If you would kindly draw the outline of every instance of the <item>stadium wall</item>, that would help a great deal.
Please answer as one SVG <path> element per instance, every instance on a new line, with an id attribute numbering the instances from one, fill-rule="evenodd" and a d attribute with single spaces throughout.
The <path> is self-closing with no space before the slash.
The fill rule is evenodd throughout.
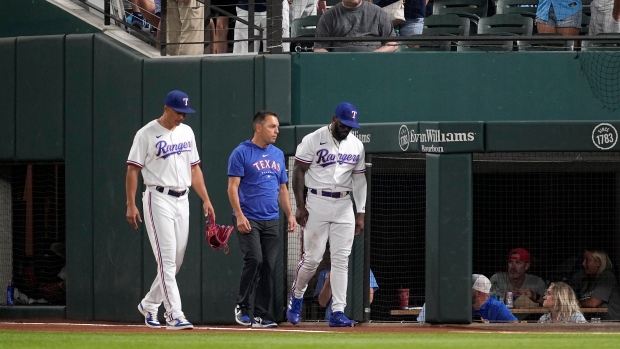
<path id="1" fill-rule="evenodd" d="M 125 160 L 136 130 L 161 112 L 163 95 L 176 87 L 188 92 L 200 117 L 189 117 L 187 122 L 195 130 L 211 197 L 222 223 L 227 223 L 230 210 L 226 194 L 226 164 L 229 153 L 239 142 L 251 136 L 251 115 L 264 107 L 279 112 L 282 129 L 278 144 L 289 156 L 305 134 L 328 122 L 336 104 L 345 99 L 358 105 L 364 125 L 357 135 L 366 142 L 367 152 L 440 152 L 423 148 L 443 147 L 444 154 L 457 154 L 455 158 L 433 155 L 433 173 L 440 178 L 450 178 L 447 172 L 470 173 L 466 154 L 481 151 L 546 151 L 562 149 L 598 151 L 593 133 L 601 122 L 618 118 L 612 101 L 597 97 L 575 53 L 428 53 L 324 55 L 320 54 L 149 59 L 101 34 L 79 34 L 8 38 L 0 39 L 0 84 L 8 87 L 0 97 L 4 109 L 0 117 L 7 135 L 0 150 L 0 159 L 5 162 L 64 160 L 66 164 L 68 288 L 66 314 L 67 318 L 118 321 L 140 321 L 140 315 L 133 310 L 156 273 L 145 230 L 131 231 L 125 221 L 124 188 Z M 232 312 L 241 265 L 236 238 L 231 239 L 231 254 L 214 253 L 203 242 L 204 225 L 197 197 L 190 195 L 192 215 L 190 243 L 179 279 L 185 305 L 188 317 L 198 323 L 232 323 Z M 464 219 L 455 226 L 438 225 L 426 233 L 440 236 L 432 250 L 453 249 L 449 237 L 458 234 L 458 241 L 471 241 L 471 220 Z M 462 247 L 447 256 L 460 264 L 459 270 L 441 266 L 452 264 L 445 260 L 435 272 L 445 280 L 471 267 L 471 252 Z M 469 314 L 445 308 L 445 314 L 429 306 L 429 322 L 467 322 Z M 459 212 L 468 212 L 471 181 L 451 183 L 462 199 Z M 439 144 L 432 135 L 465 133 L 465 140 Z M 439 191 L 434 197 L 433 207 L 441 207 L 447 196 Z M 467 279 L 457 279 L 449 284 L 456 289 L 466 289 Z M 276 310 L 284 306 L 284 299 L 276 300 Z M 350 289 L 361 289 L 358 278 Z M 619 149 L 615 143 L 609 150 Z"/>

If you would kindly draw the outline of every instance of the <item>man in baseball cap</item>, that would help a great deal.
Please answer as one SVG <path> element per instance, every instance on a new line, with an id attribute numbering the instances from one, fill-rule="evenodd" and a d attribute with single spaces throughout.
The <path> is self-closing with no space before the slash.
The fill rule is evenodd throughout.
<path id="1" fill-rule="evenodd" d="M 472 315 L 474 316 L 479 315 L 481 320 L 484 322 L 517 322 L 517 318 L 513 315 L 503 302 L 497 300 L 490 297 L 491 283 L 487 277 L 481 274 L 472 274 Z"/>
<path id="2" fill-rule="evenodd" d="M 196 113 L 190 106 L 190 102 L 189 98 L 187 94 L 179 90 L 174 90 L 169 92 L 165 100 L 165 105 L 180 113 Z"/>
<path id="3" fill-rule="evenodd" d="M 490 293 L 491 285 L 491 283 L 487 277 L 481 274 L 473 274 L 472 277 L 472 290 L 474 290 L 482 292 L 488 294 Z"/>
<path id="4" fill-rule="evenodd" d="M 498 272 L 491 277 L 492 289 L 492 293 L 497 293 L 501 296 L 508 292 L 513 292 L 513 296 L 515 301 L 515 307 L 524 307 L 534 305 L 537 303 L 541 304 L 548 285 L 539 277 L 525 272 L 529 270 L 531 260 L 530 253 L 525 248 L 514 248 L 507 254 L 508 267 L 507 272 Z M 524 294 L 526 298 L 519 297 Z"/>
<path id="5" fill-rule="evenodd" d="M 351 128 L 359 129 L 360 127 L 357 121 L 358 111 L 356 107 L 352 104 L 347 102 L 342 102 L 336 107 L 335 114 L 341 123 Z"/>
<path id="6" fill-rule="evenodd" d="M 517 319 L 506 306 L 503 302 L 497 300 L 490 297 L 491 283 L 487 277 L 481 274 L 472 274 L 472 318 L 479 316 L 482 322 L 517 322 Z M 425 304 L 417 318 L 417 322 L 425 322 Z"/>

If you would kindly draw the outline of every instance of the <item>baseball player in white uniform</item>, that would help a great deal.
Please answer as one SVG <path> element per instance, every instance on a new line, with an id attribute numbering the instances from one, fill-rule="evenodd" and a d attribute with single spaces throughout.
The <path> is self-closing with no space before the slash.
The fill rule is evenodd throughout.
<path id="1" fill-rule="evenodd" d="M 159 328 L 158 309 L 163 301 L 165 309 L 166 328 L 171 330 L 192 329 L 193 325 L 185 318 L 176 279 L 176 275 L 182 264 L 188 240 L 189 222 L 189 211 L 188 192 L 191 185 L 202 200 L 205 215 L 214 213 L 205 185 L 194 134 L 190 127 L 182 123 L 188 113 L 196 112 L 190 107 L 189 97 L 183 91 L 175 90 L 166 96 L 163 114 L 159 118 L 148 123 L 136 133 L 127 162 L 128 166 L 126 178 L 127 222 L 137 230 L 138 222 L 142 222 L 135 200 L 138 181 L 138 172 L 141 172 L 146 188 L 142 196 L 144 214 L 149 238 L 157 264 L 157 275 L 149 291 L 139 304 L 137 309 L 145 316 L 145 323 L 148 327 Z"/>
<path id="2" fill-rule="evenodd" d="M 364 223 L 367 184 L 365 176 L 365 153 L 362 141 L 348 134 L 352 128 L 360 128 L 357 122 L 358 112 L 352 103 L 343 102 L 338 105 L 331 123 L 304 137 L 301 143 L 297 147 L 293 172 L 293 190 L 297 205 L 296 220 L 303 228 L 303 253 L 292 288 L 292 293 L 287 311 L 288 320 L 294 324 L 299 323 L 302 304 L 303 295 L 321 260 L 329 238 L 331 258 L 332 315 L 329 320 L 330 327 L 349 327 L 355 325 L 355 321 L 348 319 L 344 314 L 346 299 L 348 276 L 348 261 L 354 238 L 362 232 Z M 304 184 L 307 189 L 307 199 L 304 200 Z M 357 212 L 353 211 L 352 194 Z"/>

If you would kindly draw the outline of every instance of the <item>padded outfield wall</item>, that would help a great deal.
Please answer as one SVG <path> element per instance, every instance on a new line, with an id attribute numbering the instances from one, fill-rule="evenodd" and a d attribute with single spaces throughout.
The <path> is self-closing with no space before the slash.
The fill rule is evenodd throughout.
<path id="1" fill-rule="evenodd" d="M 142 55 L 100 34 L 0 38 L 0 101 L 3 106 L 0 119 L 5 128 L 0 154 L 3 163 L 61 160 L 66 162 L 68 290 L 66 312 L 68 318 L 139 322 L 140 316 L 133 308 L 149 286 L 156 270 L 144 230 L 132 231 L 125 221 L 124 189 L 125 161 L 135 131 L 161 112 L 163 95 L 171 89 L 181 88 L 194 97 L 193 107 L 200 112 L 186 122 L 195 129 L 203 162 L 203 170 L 219 219 L 225 224 L 230 211 L 225 190 L 227 157 L 237 144 L 251 136 L 251 117 L 257 109 L 268 108 L 279 113 L 283 127 L 277 144 L 290 156 L 303 135 L 328 122 L 336 104 L 347 99 L 358 106 L 363 127 L 357 135 L 365 141 L 368 152 L 444 151 L 428 158 L 433 177 L 450 183 L 448 168 L 467 175 L 468 154 L 475 151 L 577 150 L 602 151 L 591 142 L 594 128 L 606 120 L 612 125 L 619 115 L 613 100 L 600 94 L 600 86 L 588 80 L 588 68 L 577 53 L 553 52 L 495 54 L 491 53 L 300 54 L 272 56 L 206 57 L 153 59 Z M 204 242 L 199 200 L 192 194 L 191 236 L 185 264 L 179 278 L 188 317 L 198 323 L 230 323 L 242 259 L 233 237 L 229 255 L 211 251 Z M 472 230 L 465 219 L 460 228 L 435 226 L 429 234 L 445 234 L 429 249 L 442 259 L 433 274 L 447 276 L 471 272 L 471 264 L 463 263 L 456 270 L 451 262 L 469 253 L 465 242 L 458 250 L 440 243 L 458 232 L 458 241 L 466 241 Z M 463 201 L 453 201 L 454 209 L 467 215 L 468 182 L 456 182 L 454 189 L 459 190 Z M 450 147 L 433 141 L 433 134 L 465 134 L 462 142 L 451 142 Z M 466 312 L 449 313 L 436 321 L 467 322 Z M 439 188 L 432 202 L 446 215 L 443 193 Z M 620 57 L 616 54 L 591 52 L 589 57 Z M 536 121 L 541 123 L 500 123 L 495 121 Z M 452 287 L 467 289 L 465 278 Z M 356 277 L 352 289 L 360 289 L 360 277 Z M 283 306 L 284 299 L 277 299 L 276 308 Z M 613 89 L 614 78 L 604 85 Z M 432 287 L 441 287 L 437 276 Z M 444 188 L 440 182 L 428 184 Z"/>

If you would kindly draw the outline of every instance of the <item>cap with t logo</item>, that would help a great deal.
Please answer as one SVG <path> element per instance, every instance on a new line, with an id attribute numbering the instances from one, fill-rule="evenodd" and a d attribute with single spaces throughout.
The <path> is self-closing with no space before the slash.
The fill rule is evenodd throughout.
<path id="1" fill-rule="evenodd" d="M 356 107 L 352 104 L 347 102 L 341 102 L 337 107 L 335 113 L 341 123 L 352 128 L 356 128 L 356 129 L 360 128 L 360 127 L 357 121 L 358 116 L 358 112 Z"/>
<path id="2" fill-rule="evenodd" d="M 165 105 L 180 113 L 196 113 L 190 106 L 190 102 L 189 98 L 187 94 L 179 90 L 174 90 L 169 92 L 165 100 Z"/>

